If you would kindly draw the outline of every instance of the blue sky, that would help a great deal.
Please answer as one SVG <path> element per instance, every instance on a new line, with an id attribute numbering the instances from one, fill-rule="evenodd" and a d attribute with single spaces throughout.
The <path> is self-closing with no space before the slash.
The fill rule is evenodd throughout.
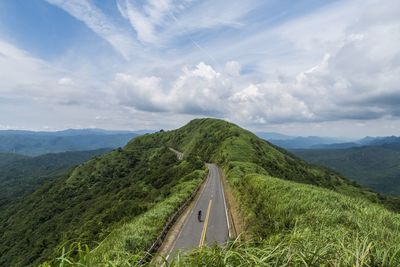
<path id="1" fill-rule="evenodd" d="M 0 129 L 10 128 L 44 130 L 90 127 L 113 129 L 174 128 L 193 118 L 208 116 L 227 119 L 254 130 L 283 132 L 288 134 L 350 136 L 399 134 L 400 68 L 400 4 L 394 0 L 380 1 L 376 0 L 328 1 L 306 0 L 251 0 L 245 1 L 199 0 L 111 0 L 107 1 L 93 0 L 30 0 L 0 1 Z"/>

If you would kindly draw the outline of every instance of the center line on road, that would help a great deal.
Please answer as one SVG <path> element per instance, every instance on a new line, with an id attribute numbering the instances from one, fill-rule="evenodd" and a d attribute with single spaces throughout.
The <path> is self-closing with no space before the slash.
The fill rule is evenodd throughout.
<path id="1" fill-rule="evenodd" d="M 205 220 L 203 227 L 203 228 L 199 245 L 200 248 L 204 246 L 204 242 L 205 242 L 207 228 L 209 217 L 210 212 L 212 204 L 212 199 L 210 199 Z"/>

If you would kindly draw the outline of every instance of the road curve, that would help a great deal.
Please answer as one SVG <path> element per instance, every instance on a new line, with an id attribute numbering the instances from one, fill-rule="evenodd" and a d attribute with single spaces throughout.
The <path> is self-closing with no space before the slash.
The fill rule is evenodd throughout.
<path id="1" fill-rule="evenodd" d="M 175 153 L 178 159 L 178 160 L 182 160 L 184 155 L 183 153 L 170 147 L 169 148 L 170 150 Z"/>
<path id="2" fill-rule="evenodd" d="M 209 246 L 215 243 L 222 244 L 229 239 L 229 233 L 227 213 L 223 190 L 223 187 L 218 166 L 214 164 L 206 164 L 209 170 L 209 174 L 204 188 L 185 221 L 182 228 L 177 236 L 167 257 L 167 259 L 174 256 L 179 250 L 184 251 L 188 251 L 194 248 L 207 245 Z M 202 217 L 200 222 L 198 219 L 198 211 L 202 210 Z"/>

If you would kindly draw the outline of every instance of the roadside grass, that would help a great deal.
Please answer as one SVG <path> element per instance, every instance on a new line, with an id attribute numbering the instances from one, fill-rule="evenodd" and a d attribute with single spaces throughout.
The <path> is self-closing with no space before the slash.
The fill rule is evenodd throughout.
<path id="1" fill-rule="evenodd" d="M 184 201 L 186 201 L 200 183 L 202 179 L 205 175 L 205 171 L 196 171 L 197 179 L 181 183 L 176 186 L 172 190 L 171 196 L 166 199 L 147 212 L 131 221 L 116 229 L 89 254 L 90 262 L 94 266 L 99 265 L 104 262 L 108 262 L 115 266 L 131 266 L 137 263 L 138 258 L 145 256 L 146 251 L 158 237 L 171 215 L 175 213 Z M 132 259 L 127 262 L 126 259 Z"/>
<path id="2" fill-rule="evenodd" d="M 242 210 L 249 227 L 248 230 L 254 238 L 250 243 L 238 239 L 224 247 L 212 247 L 196 250 L 186 255 L 181 255 L 172 262 L 170 266 L 400 266 L 400 215 L 390 211 L 379 205 L 371 203 L 364 199 L 350 197 L 325 189 L 309 185 L 300 184 L 284 180 L 256 174 L 251 174 L 244 177 L 236 188 L 241 197 Z"/>

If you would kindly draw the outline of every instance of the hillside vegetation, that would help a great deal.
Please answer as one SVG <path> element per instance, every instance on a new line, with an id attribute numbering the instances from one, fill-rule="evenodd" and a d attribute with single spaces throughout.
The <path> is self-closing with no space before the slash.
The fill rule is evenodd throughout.
<path id="1" fill-rule="evenodd" d="M 178 162 L 176 155 L 163 145 L 145 137 L 134 141 L 123 149 L 119 149 L 86 162 L 63 176 L 45 184 L 34 192 L 10 204 L 0 212 L 0 233 L 2 233 L 0 244 L 0 266 L 35 266 L 39 263 L 58 255 L 60 246 L 66 242 L 72 242 L 79 241 L 93 247 L 109 235 L 114 230 L 127 225 L 141 225 L 145 230 L 138 240 L 134 235 L 128 236 L 124 234 L 123 248 L 130 252 L 132 247 L 143 251 L 155 238 L 161 230 L 170 215 L 175 211 L 177 206 L 187 198 L 205 175 L 203 162 L 186 160 Z M 153 216 L 149 217 L 149 212 L 158 212 L 156 220 Z"/>
<path id="2" fill-rule="evenodd" d="M 400 148 L 391 144 L 387 144 L 379 146 L 369 146 L 337 150 L 338 149 L 308 150 L 294 150 L 293 153 L 306 161 L 328 167 L 340 173 L 362 185 L 373 189 L 378 192 L 389 194 L 400 195 Z"/>
<path id="3" fill-rule="evenodd" d="M 399 257 L 400 245 L 398 235 L 400 228 L 399 216 L 395 211 L 400 206 L 397 199 L 383 196 L 361 187 L 331 170 L 309 164 L 287 152 L 228 122 L 214 119 L 198 119 L 177 130 L 146 135 L 132 140 L 122 151 L 115 151 L 96 160 L 89 161 L 46 190 L 50 196 L 67 195 L 66 208 L 59 213 L 55 210 L 49 211 L 48 216 L 55 213 L 62 217 L 63 221 L 53 221 L 57 216 L 44 219 L 41 225 L 57 233 L 62 233 L 67 238 L 88 244 L 92 251 L 77 247 L 80 252 L 76 255 L 76 248 L 72 248 L 44 266 L 62 265 L 98 266 L 133 266 L 161 230 L 166 218 L 201 180 L 203 162 L 216 162 L 223 168 L 229 184 L 239 204 L 244 226 L 243 240 L 239 240 L 223 248 L 205 248 L 177 258 L 172 264 L 178 266 L 333 266 L 395 266 L 400 264 Z M 61 239 L 53 238 L 52 244 L 44 243 L 39 260 L 52 253 L 43 247 L 55 247 Z M 25 228 L 24 232 L 12 232 L 5 235 L 23 237 L 29 229 L 41 228 L 36 224 Z M 172 147 L 184 153 L 184 161 L 178 162 L 175 156 L 167 147 Z M 38 199 L 28 199 L 22 205 L 37 204 Z M 0 259 L 13 258 L 13 254 L 3 250 L 0 254 L 7 253 Z M 10 220 L 16 223 L 23 218 L 17 216 Z M 50 198 L 51 204 L 60 200 L 55 198 Z M 104 240 L 96 249 L 96 241 Z M 30 214 L 31 219 L 37 218 L 34 214 Z M 63 229 L 57 229 L 64 222 Z M 42 196 L 44 191 L 36 191 Z"/>
<path id="4" fill-rule="evenodd" d="M 14 161 L 22 159 L 29 158 L 29 157 L 22 155 L 11 153 L 0 153 L 0 167 L 2 167 Z"/>
<path id="5" fill-rule="evenodd" d="M 208 144 L 217 144 L 212 152 L 211 160 L 217 162 L 222 166 L 240 205 L 240 210 L 246 226 L 246 234 L 253 242 L 237 242 L 225 248 L 209 248 L 194 252 L 190 255 L 178 258 L 172 265 L 183 266 L 300 266 L 394 266 L 400 265 L 400 249 L 398 233 L 400 229 L 400 215 L 387 209 L 398 210 L 398 199 L 385 197 L 360 187 L 341 176 L 327 169 L 311 165 L 266 142 L 259 139 L 251 133 L 226 122 L 211 120 L 199 120 L 194 128 L 202 129 L 194 135 L 199 137 L 203 131 L 202 146 L 192 141 L 192 145 L 182 146 L 183 151 L 199 150 L 210 151 Z"/>
<path id="6" fill-rule="evenodd" d="M 226 121 L 211 119 L 199 119 L 191 122 L 182 128 L 166 133 L 157 133 L 146 137 L 163 142 L 182 151 L 187 155 L 193 157 L 197 157 L 202 161 L 218 163 L 224 170 L 228 174 L 231 169 L 235 167 L 246 172 L 254 172 L 254 168 L 262 174 L 266 174 L 274 177 L 293 181 L 297 182 L 310 184 L 330 189 L 347 195 L 365 198 L 371 201 L 382 203 L 393 209 L 398 209 L 396 201 L 390 202 L 391 198 L 384 197 L 374 192 L 362 187 L 331 170 L 326 168 L 310 164 L 296 157 L 290 153 L 259 138 L 254 134 Z"/>
<path id="7" fill-rule="evenodd" d="M 99 150 L 67 152 L 50 154 L 34 157 L 29 157 L 16 154 L 0 154 L 0 210 L 5 205 L 16 198 L 21 197 L 33 192 L 45 183 L 60 176 L 73 167 L 94 157 L 110 151 L 110 149 L 99 149 Z"/>
<path id="8" fill-rule="evenodd" d="M 398 233 L 400 229 L 400 215 L 385 209 L 364 199 L 351 197 L 329 190 L 310 185 L 300 184 L 271 177 L 266 175 L 249 174 L 241 177 L 240 185 L 236 185 L 242 206 L 243 215 L 248 223 L 249 230 L 253 238 L 249 241 L 236 241 L 223 248 L 215 247 L 197 250 L 176 259 L 170 266 L 345 266 L 400 266 L 400 237 Z"/>

